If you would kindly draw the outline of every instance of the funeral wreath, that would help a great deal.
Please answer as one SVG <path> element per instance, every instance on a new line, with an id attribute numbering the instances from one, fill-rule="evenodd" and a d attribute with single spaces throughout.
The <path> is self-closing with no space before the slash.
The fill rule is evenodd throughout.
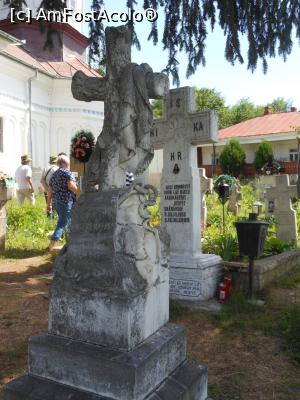
<path id="1" fill-rule="evenodd" d="M 79 130 L 72 139 L 71 142 L 71 156 L 80 162 L 87 162 L 89 159 L 95 146 L 95 140 L 94 136 L 91 131 Z"/>

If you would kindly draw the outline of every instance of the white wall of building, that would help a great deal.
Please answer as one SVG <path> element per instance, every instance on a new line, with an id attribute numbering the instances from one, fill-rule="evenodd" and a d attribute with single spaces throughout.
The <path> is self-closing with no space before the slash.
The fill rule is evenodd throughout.
<path id="1" fill-rule="evenodd" d="M 71 138 L 78 129 L 90 129 L 97 138 L 102 128 L 104 116 L 104 106 L 102 102 L 94 102 L 88 103 L 75 100 L 71 92 L 71 79 L 54 78 L 38 72 L 36 79 L 32 80 L 32 99 L 31 106 L 32 114 L 31 133 L 29 127 L 29 102 L 28 79 L 36 75 L 34 69 L 9 58 L 0 53 L 1 68 L 0 73 L 0 116 L 3 120 L 3 152 L 0 152 L 0 170 L 13 175 L 20 162 L 21 154 L 30 154 L 33 160 L 32 165 L 36 168 L 42 168 L 47 165 L 49 156 L 63 151 L 69 154 Z"/>

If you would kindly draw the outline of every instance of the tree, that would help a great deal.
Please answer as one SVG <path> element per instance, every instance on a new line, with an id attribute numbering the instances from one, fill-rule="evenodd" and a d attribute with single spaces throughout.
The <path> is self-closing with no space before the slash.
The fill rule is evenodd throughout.
<path id="1" fill-rule="evenodd" d="M 154 119 L 160 118 L 162 117 L 163 109 L 163 100 L 161 99 L 156 99 L 151 101 L 151 107 L 153 114 Z"/>
<path id="2" fill-rule="evenodd" d="M 282 97 L 278 97 L 272 101 L 273 102 L 268 105 L 272 108 L 272 110 L 277 113 L 283 112 L 287 112 L 289 108 L 290 108 L 292 104 L 292 100 L 291 99 L 287 100 Z"/>
<path id="3" fill-rule="evenodd" d="M 272 162 L 274 158 L 273 153 L 272 147 L 268 141 L 264 140 L 259 144 L 259 145 L 255 153 L 254 158 L 254 165 L 257 171 L 260 171 L 263 166 L 268 162 Z"/>
<path id="4" fill-rule="evenodd" d="M 243 64 L 244 60 L 240 46 L 240 36 L 245 35 L 248 41 L 248 61 L 247 66 L 252 72 L 257 66 L 258 60 L 262 60 L 263 70 L 267 72 L 267 57 L 273 57 L 277 54 L 285 59 L 291 53 L 293 44 L 291 36 L 294 28 L 298 39 L 300 39 L 300 0 L 278 0 L 274 1 L 264 0 L 233 0 L 229 1 L 211 0 L 195 0 L 190 2 L 186 0 L 144 0 L 141 6 L 144 10 L 151 8 L 164 17 L 164 25 L 162 43 L 164 49 L 168 51 L 168 63 L 166 67 L 166 72 L 172 74 L 174 83 L 179 84 L 177 55 L 180 50 L 186 53 L 188 62 L 186 76 L 192 75 L 200 64 L 205 65 L 205 48 L 209 27 L 213 30 L 217 22 L 223 31 L 226 38 L 225 53 L 226 60 L 232 64 L 237 61 Z M 90 21 L 90 50 L 89 55 L 91 60 L 99 57 L 105 59 L 104 31 L 106 16 Z M 47 10 L 64 10 L 65 0 L 43 0 L 40 5 Z M 148 39 L 157 45 L 158 39 L 158 26 L 155 20 L 151 26 L 150 33 Z M 98 12 L 105 8 L 105 0 L 92 0 L 91 8 Z M 132 28 L 133 41 L 138 48 L 140 47 L 139 41 L 135 31 L 135 22 L 133 17 L 128 23 Z M 124 0 L 124 7 L 137 10 L 138 0 Z M 49 23 L 48 28 L 46 46 L 51 47 L 51 37 L 54 33 L 53 24 Z M 27 2 L 23 0 L 12 0 L 9 6 L 19 9 Z"/>
<path id="5" fill-rule="evenodd" d="M 231 115 L 232 119 L 231 121 L 232 125 L 239 123 L 243 121 L 257 117 L 263 115 L 263 107 L 261 106 L 256 106 L 251 102 L 250 102 L 249 98 L 244 98 L 240 100 L 239 101 L 239 102 L 231 108 Z"/>
<path id="6" fill-rule="evenodd" d="M 237 177 L 240 173 L 242 168 L 245 163 L 246 156 L 244 150 L 241 146 L 238 140 L 232 138 L 225 146 L 221 153 L 219 157 L 218 163 L 220 166 L 224 174 L 228 174 Z"/>

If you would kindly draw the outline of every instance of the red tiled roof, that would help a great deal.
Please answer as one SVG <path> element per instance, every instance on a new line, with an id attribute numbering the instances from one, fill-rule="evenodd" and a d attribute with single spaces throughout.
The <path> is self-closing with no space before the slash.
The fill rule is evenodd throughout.
<path id="1" fill-rule="evenodd" d="M 55 77 L 72 77 L 76 71 L 80 71 L 84 72 L 87 76 L 96 77 L 101 77 L 101 75 L 91 68 L 85 63 L 77 57 L 69 58 L 62 62 L 38 60 L 31 55 L 20 46 L 10 45 L 2 52 L 17 60 L 26 64 L 31 67 L 35 68 L 42 72 L 46 73 Z"/>
<path id="2" fill-rule="evenodd" d="M 295 131 L 295 127 L 300 127 L 300 112 L 286 112 L 284 113 L 278 113 L 270 114 L 259 117 L 254 118 L 226 128 L 219 130 L 219 139 L 236 138 L 240 137 L 253 136 L 257 136 L 274 134 L 281 133 L 287 133 Z"/>

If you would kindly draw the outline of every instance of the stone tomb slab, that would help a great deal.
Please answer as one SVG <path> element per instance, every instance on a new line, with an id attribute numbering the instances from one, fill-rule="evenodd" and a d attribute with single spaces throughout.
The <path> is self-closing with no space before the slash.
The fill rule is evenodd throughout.
<path id="1" fill-rule="evenodd" d="M 207 366 L 203 364 L 198 364 L 194 362 L 185 361 L 151 393 L 142 400 L 207 400 Z M 25 375 L 11 382 L 6 386 L 5 395 L 7 400 L 113 400 L 115 399 L 99 396 L 93 393 L 79 390 L 50 380 L 44 379 L 30 375 Z"/>
<path id="2" fill-rule="evenodd" d="M 170 280 L 170 297 L 174 299 L 183 300 L 188 300 L 201 301 L 211 299 L 215 294 L 216 288 L 218 284 L 220 276 L 220 265 L 222 264 L 222 260 L 219 256 L 211 254 L 200 254 L 193 257 L 181 256 L 177 256 L 171 259 L 170 266 L 172 273 Z"/>
<path id="3" fill-rule="evenodd" d="M 33 337 L 30 342 L 29 349 L 29 374 L 52 380 L 67 385 L 115 399 L 134 400 L 144 399 L 146 395 L 181 364 L 186 358 L 186 341 L 184 328 L 173 324 L 167 324 L 143 343 L 130 352 L 126 352 L 93 345 L 60 337 L 55 335 L 44 334 Z"/>
<path id="4" fill-rule="evenodd" d="M 56 279 L 56 285 L 52 287 L 52 296 L 50 310 L 49 329 L 51 333 L 106 346 L 126 350 L 130 350 L 156 331 L 165 324 L 169 316 L 167 306 L 169 299 L 169 270 L 163 269 L 160 282 L 145 292 L 131 297 L 125 297 L 100 292 L 96 289 L 83 290 L 68 281 Z M 161 313 L 156 312 L 161 309 Z"/>

